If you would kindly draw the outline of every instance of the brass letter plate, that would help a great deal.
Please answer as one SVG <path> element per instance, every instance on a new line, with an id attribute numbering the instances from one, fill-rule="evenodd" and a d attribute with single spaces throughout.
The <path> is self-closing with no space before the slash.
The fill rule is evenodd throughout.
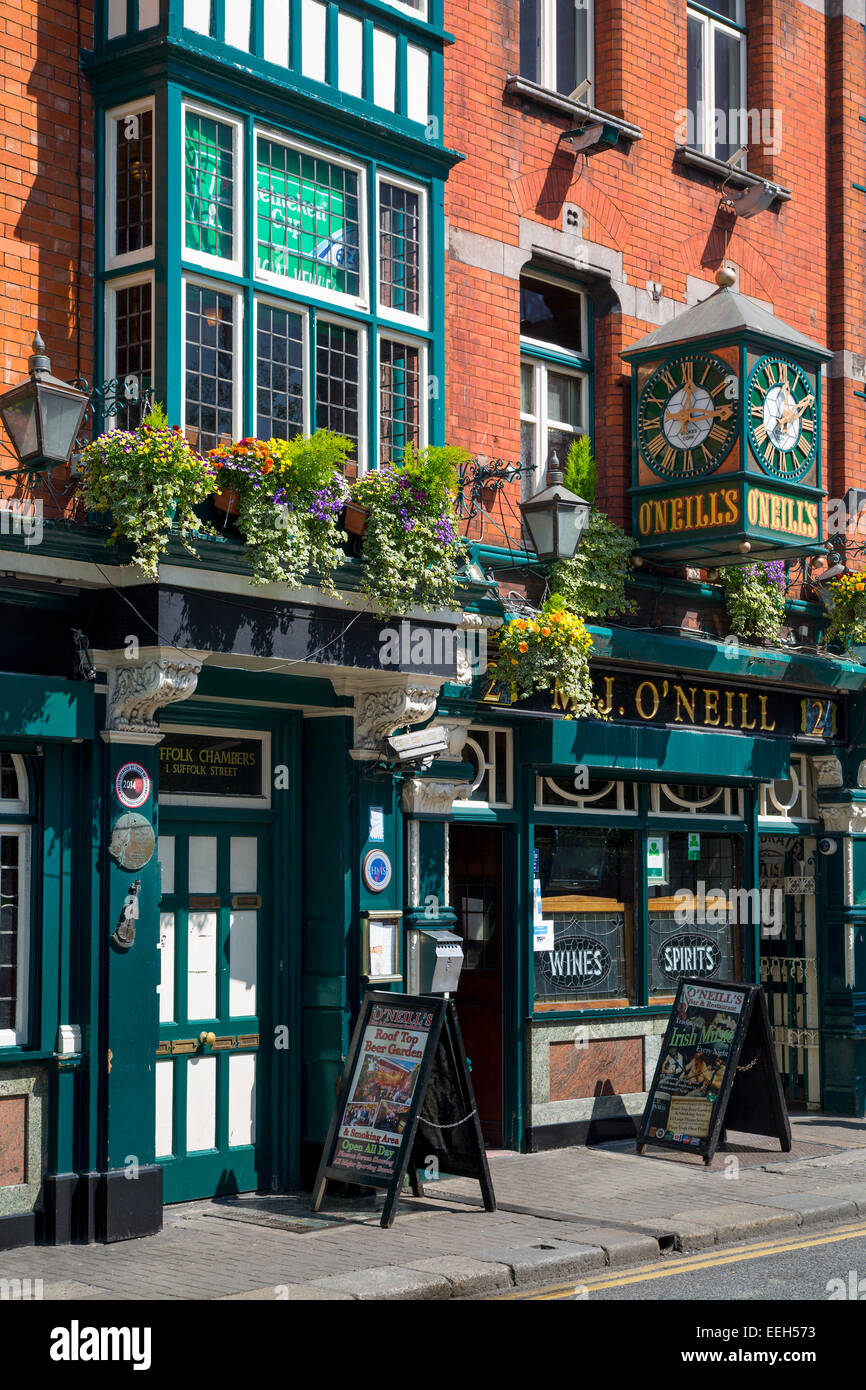
<path id="1" fill-rule="evenodd" d="M 171 1043 L 168 1041 L 162 1041 L 158 1043 L 156 1051 L 157 1056 L 171 1055 Z"/>
<path id="2" fill-rule="evenodd" d="M 193 1053 L 197 1051 L 199 1044 L 196 1039 L 184 1039 L 171 1042 L 171 1051 L 172 1055 Z"/>
<path id="3" fill-rule="evenodd" d="M 236 1045 L 236 1039 L 232 1036 L 225 1036 L 223 1037 L 217 1037 L 212 1044 L 212 1051 L 233 1049 Z"/>
<path id="4" fill-rule="evenodd" d="M 189 910 L 212 910 L 219 909 L 221 905 L 221 900 L 218 894 L 210 896 L 191 896 L 189 899 Z"/>
<path id="5" fill-rule="evenodd" d="M 248 1035 L 238 1035 L 237 1040 L 238 1047 L 244 1047 L 255 1048 L 259 1047 L 260 1040 L 259 1033 Z"/>
<path id="6" fill-rule="evenodd" d="M 261 896 L 257 894 L 237 894 L 232 897 L 232 908 L 237 910 L 248 909 L 257 909 L 261 908 L 262 902 Z"/>

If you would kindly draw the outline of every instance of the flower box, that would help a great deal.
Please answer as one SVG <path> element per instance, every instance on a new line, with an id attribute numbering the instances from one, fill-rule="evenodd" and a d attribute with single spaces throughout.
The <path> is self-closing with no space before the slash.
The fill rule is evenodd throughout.
<path id="1" fill-rule="evenodd" d="M 343 528 L 350 534 L 362 537 L 366 529 L 370 515 L 370 510 L 366 507 L 351 501 L 347 501 L 344 507 L 343 514 Z"/>

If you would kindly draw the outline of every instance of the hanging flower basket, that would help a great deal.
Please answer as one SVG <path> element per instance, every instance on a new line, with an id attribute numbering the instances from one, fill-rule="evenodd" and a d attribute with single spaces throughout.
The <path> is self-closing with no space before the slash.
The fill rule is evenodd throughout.
<path id="1" fill-rule="evenodd" d="M 240 505 L 240 493 L 234 489 L 224 489 L 217 492 L 214 497 L 214 504 L 216 508 L 224 513 L 228 516 L 238 516 Z"/>
<path id="2" fill-rule="evenodd" d="M 352 535 L 363 536 L 368 524 L 371 513 L 370 509 L 352 501 L 347 501 L 344 507 L 343 516 L 343 528 Z"/>

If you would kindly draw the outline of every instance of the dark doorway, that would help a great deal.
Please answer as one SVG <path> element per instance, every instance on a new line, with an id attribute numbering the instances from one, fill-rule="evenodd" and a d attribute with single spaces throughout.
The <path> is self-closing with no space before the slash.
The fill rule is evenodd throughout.
<path id="1" fill-rule="evenodd" d="M 454 824 L 450 827 L 451 898 L 458 919 L 456 929 L 462 936 L 465 960 L 456 997 L 459 1020 L 472 1070 L 471 1075 L 485 1143 L 500 1148 L 503 1140 L 502 859 L 502 832 L 498 827 Z"/>

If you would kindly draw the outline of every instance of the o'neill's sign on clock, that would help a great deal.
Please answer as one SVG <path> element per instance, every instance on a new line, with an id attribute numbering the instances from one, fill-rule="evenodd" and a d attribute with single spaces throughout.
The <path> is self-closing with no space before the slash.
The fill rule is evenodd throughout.
<path id="1" fill-rule="evenodd" d="M 633 452 L 633 531 L 640 552 L 660 560 L 687 561 L 704 567 L 817 553 L 822 551 L 821 478 L 821 364 L 832 354 L 776 318 L 761 305 L 729 290 L 725 276 L 720 290 L 647 337 L 622 355 L 632 366 Z"/>

